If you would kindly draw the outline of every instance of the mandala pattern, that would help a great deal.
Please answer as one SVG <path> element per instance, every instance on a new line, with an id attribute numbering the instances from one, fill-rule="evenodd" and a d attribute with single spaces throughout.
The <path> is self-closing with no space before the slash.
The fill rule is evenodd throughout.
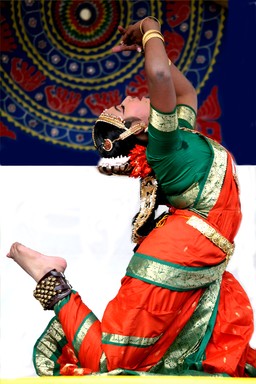
<path id="1" fill-rule="evenodd" d="M 117 32 L 117 25 L 127 26 L 152 14 L 160 20 L 168 54 L 171 60 L 185 73 L 198 91 L 200 102 L 200 94 L 213 70 L 220 46 L 225 22 L 225 9 L 211 1 L 195 0 L 178 1 L 134 0 L 8 0 L 1 3 L 1 69 L 2 84 L 1 101 L 2 115 L 1 134 L 17 140 L 20 129 L 35 140 L 44 140 L 57 145 L 87 151 L 88 156 L 94 150 L 91 134 L 92 126 L 98 114 L 104 109 L 121 101 L 126 95 L 141 96 L 147 95 L 147 88 L 143 68 L 143 55 L 134 52 L 112 53 L 111 48 L 120 43 L 120 36 Z M 209 99 L 202 101 L 203 107 L 199 112 L 198 129 L 221 141 L 220 126 L 216 120 L 220 113 L 216 87 L 209 93 Z M 211 109 L 206 109 L 209 104 L 214 107 L 214 114 Z"/>

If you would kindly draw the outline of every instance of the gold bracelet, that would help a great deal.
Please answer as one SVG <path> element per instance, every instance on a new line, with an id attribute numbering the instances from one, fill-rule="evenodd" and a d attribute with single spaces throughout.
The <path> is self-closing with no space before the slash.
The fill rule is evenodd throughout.
<path id="1" fill-rule="evenodd" d="M 145 46 L 148 41 L 152 38 L 157 38 L 161 39 L 164 44 L 164 38 L 162 34 L 158 31 L 150 30 L 151 31 L 147 31 L 143 37 L 142 42 L 143 50 L 145 50 Z"/>
<path id="2" fill-rule="evenodd" d="M 146 17 L 141 21 L 140 26 L 140 31 L 142 35 L 144 35 L 143 28 L 143 22 L 148 18 L 150 18 L 158 22 L 158 23 L 161 28 L 161 25 L 159 21 L 156 17 L 152 16 L 148 16 Z"/>
<path id="3" fill-rule="evenodd" d="M 142 44 L 144 40 L 145 41 L 149 35 L 153 34 L 157 34 L 162 37 L 159 38 L 165 39 L 164 38 L 161 32 L 160 31 L 151 29 L 152 30 L 149 30 L 143 35 L 142 40 Z"/>
<path id="4" fill-rule="evenodd" d="M 160 35 L 156 34 L 151 34 L 151 35 L 147 37 L 143 43 L 143 50 L 145 50 L 145 46 L 148 41 L 153 38 L 158 38 L 162 40 L 164 44 L 164 40 Z"/>
<path id="5" fill-rule="evenodd" d="M 145 38 L 147 38 L 145 37 L 152 33 L 156 33 L 162 36 L 163 36 L 161 32 L 155 29 L 151 29 L 145 32 L 142 39 Z"/>

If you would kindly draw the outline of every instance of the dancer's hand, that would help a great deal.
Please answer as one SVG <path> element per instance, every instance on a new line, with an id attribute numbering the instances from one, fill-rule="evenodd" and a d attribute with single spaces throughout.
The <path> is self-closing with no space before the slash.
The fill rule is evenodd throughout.
<path id="1" fill-rule="evenodd" d="M 140 30 L 140 25 L 141 21 L 127 27 L 126 29 L 121 26 L 118 27 L 118 31 L 121 33 L 122 37 L 120 44 L 112 48 L 112 51 L 116 53 L 116 52 L 129 51 L 136 51 L 141 52 L 142 50 L 142 34 Z"/>

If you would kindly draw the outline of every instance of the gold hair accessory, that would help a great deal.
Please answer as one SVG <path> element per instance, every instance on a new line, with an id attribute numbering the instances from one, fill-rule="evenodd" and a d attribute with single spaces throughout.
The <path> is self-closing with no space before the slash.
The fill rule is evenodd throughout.
<path id="1" fill-rule="evenodd" d="M 114 114 L 107 113 L 105 109 L 100 115 L 98 119 L 97 118 L 97 122 L 100 121 L 108 123 L 122 129 L 126 130 L 127 128 L 125 127 L 123 119 L 119 116 L 114 115 Z"/>
<path id="2" fill-rule="evenodd" d="M 109 139 L 104 139 L 103 144 L 103 149 L 108 152 L 109 151 L 111 151 L 113 147 L 113 142 Z"/>
<path id="3" fill-rule="evenodd" d="M 138 133 L 138 132 L 146 129 L 147 127 L 145 123 L 141 121 L 141 122 L 134 124 L 131 128 L 127 129 L 126 130 L 125 132 L 121 133 L 118 139 L 123 140 L 132 135 Z"/>
<path id="4" fill-rule="evenodd" d="M 99 162 L 97 167 L 100 173 L 110 176 L 111 175 L 124 175 L 129 176 L 131 172 L 132 168 L 128 156 L 116 156 L 118 157 L 105 158 L 101 158 Z"/>
<path id="5" fill-rule="evenodd" d="M 140 122 L 135 124 L 130 128 L 129 129 L 125 127 L 125 132 L 121 133 L 117 138 L 112 141 L 109 139 L 104 139 L 103 145 L 103 149 L 108 152 L 112 150 L 113 146 L 113 143 L 120 140 L 124 140 L 130 136 L 139 132 L 146 129 L 147 127 L 145 123 L 144 122 Z"/>
<path id="6" fill-rule="evenodd" d="M 160 31 L 154 30 L 149 30 L 143 35 L 142 42 L 143 50 L 145 50 L 145 46 L 148 41 L 152 38 L 157 38 L 161 39 L 164 44 L 164 38 Z"/>
<path id="7" fill-rule="evenodd" d="M 140 26 L 140 31 L 142 35 L 144 34 L 143 29 L 143 22 L 148 18 L 150 18 L 158 22 L 160 28 L 161 26 L 161 25 L 159 21 L 156 17 L 152 16 L 148 16 L 146 17 L 141 21 Z"/>

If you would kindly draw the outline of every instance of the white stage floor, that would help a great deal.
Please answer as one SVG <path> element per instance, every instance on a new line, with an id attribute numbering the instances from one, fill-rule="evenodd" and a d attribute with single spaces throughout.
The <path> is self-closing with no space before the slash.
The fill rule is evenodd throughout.
<path id="1" fill-rule="evenodd" d="M 108 301 L 116 294 L 132 253 L 133 245 L 130 240 L 132 219 L 139 209 L 139 181 L 128 177 L 102 176 L 95 167 L 0 167 L 1 188 L 0 192 L 1 266 L 1 378 L 19 378 L 35 376 L 32 360 L 33 345 L 53 315 L 52 311 L 43 311 L 40 305 L 33 297 L 34 281 L 12 261 L 5 257 L 12 243 L 17 241 L 48 255 L 59 255 L 65 257 L 68 262 L 66 276 L 75 290 L 79 292 L 86 303 L 100 319 Z M 242 208 L 244 216 L 241 227 L 236 239 L 236 250 L 228 268 L 237 278 L 246 290 L 256 315 L 256 166 L 237 166 L 238 174 L 240 179 Z M 251 341 L 251 347 L 256 348 L 256 332 Z"/>

